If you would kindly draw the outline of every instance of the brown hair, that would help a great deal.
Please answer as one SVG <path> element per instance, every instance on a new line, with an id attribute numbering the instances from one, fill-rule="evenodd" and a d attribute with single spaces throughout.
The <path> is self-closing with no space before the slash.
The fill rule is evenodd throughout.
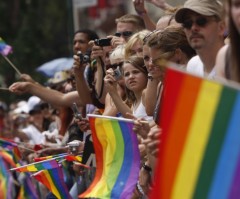
<path id="1" fill-rule="evenodd" d="M 143 73 L 145 74 L 145 75 L 147 79 L 148 72 L 146 66 L 144 65 L 144 61 L 142 57 L 135 56 L 131 56 L 127 59 L 129 60 L 125 60 L 124 63 L 129 63 L 139 70 Z M 126 86 L 127 103 L 128 104 L 133 104 L 136 100 L 136 98 L 133 92 L 134 91 L 129 90 Z"/>
<path id="2" fill-rule="evenodd" d="M 195 55 L 196 53 L 194 49 L 190 46 L 188 42 L 184 31 L 182 27 L 176 26 L 169 26 L 162 30 L 156 31 L 149 35 L 147 39 L 147 44 L 150 48 L 154 48 L 159 49 L 164 53 L 168 54 L 173 56 L 176 49 L 181 49 L 181 51 L 185 53 L 188 58 L 189 59 Z"/>
<path id="3" fill-rule="evenodd" d="M 239 54 L 240 44 L 240 35 L 233 21 L 231 11 L 232 4 L 231 0 L 228 0 L 228 20 L 230 41 L 230 60 L 229 58 L 230 64 L 230 68 L 231 66 L 230 73 L 230 79 L 235 81 L 240 82 L 240 58 Z"/>
<path id="4" fill-rule="evenodd" d="M 125 14 L 127 15 L 123 15 L 122 17 L 116 19 L 115 22 L 118 23 L 120 22 L 125 23 L 131 23 L 136 27 L 136 31 L 139 31 L 145 29 L 145 24 L 143 20 L 140 16 L 132 14 Z"/>

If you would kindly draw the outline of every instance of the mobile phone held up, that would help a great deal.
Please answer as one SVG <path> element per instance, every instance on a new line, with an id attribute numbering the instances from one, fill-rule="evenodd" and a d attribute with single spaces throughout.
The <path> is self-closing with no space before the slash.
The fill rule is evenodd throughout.
<path id="1" fill-rule="evenodd" d="M 111 38 L 106 38 L 102 39 L 97 39 L 94 41 L 95 45 L 103 47 L 104 46 L 111 46 Z"/>
<path id="2" fill-rule="evenodd" d="M 78 109 L 77 104 L 75 103 L 72 104 L 72 108 L 74 115 L 74 117 L 77 119 L 82 120 L 82 115 Z"/>

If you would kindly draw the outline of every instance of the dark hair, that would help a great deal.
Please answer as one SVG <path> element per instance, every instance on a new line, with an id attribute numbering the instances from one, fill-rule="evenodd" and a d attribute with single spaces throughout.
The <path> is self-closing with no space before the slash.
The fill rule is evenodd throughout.
<path id="1" fill-rule="evenodd" d="M 230 45 L 230 60 L 229 58 L 231 68 L 230 73 L 230 79 L 234 80 L 235 81 L 240 82 L 240 58 L 239 54 L 240 44 L 240 35 L 234 23 L 232 18 L 231 11 L 232 4 L 231 0 L 228 0 L 228 9 L 229 27 Z"/>
<path id="2" fill-rule="evenodd" d="M 78 33 L 83 33 L 87 35 L 90 42 L 90 40 L 92 40 L 99 39 L 99 37 L 95 31 L 88 29 L 79 29 L 81 30 L 77 30 L 74 34 L 75 35 Z"/>

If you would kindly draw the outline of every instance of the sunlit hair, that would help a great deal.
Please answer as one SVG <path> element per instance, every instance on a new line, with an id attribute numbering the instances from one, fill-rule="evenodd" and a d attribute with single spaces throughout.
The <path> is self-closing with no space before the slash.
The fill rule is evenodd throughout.
<path id="1" fill-rule="evenodd" d="M 132 51 L 133 46 L 138 42 L 140 42 L 141 45 L 143 45 L 143 40 L 146 35 L 150 33 L 150 31 L 145 29 L 145 30 L 140 31 L 131 36 L 127 43 L 126 42 L 125 49 L 125 59 L 128 59 L 129 57 L 134 55 L 136 53 Z"/>
<path id="2" fill-rule="evenodd" d="M 183 53 L 185 53 L 188 59 L 192 57 L 196 54 L 194 50 L 195 49 L 192 49 L 188 42 L 185 34 L 182 27 L 171 25 L 173 26 L 166 27 L 165 29 L 156 31 L 151 34 L 146 38 L 145 37 L 146 43 L 150 48 L 152 48 L 159 49 L 162 53 L 166 54 L 166 59 L 170 59 L 172 55 L 173 56 L 176 49 L 180 49 Z M 167 56 L 168 53 L 170 57 Z"/>
<path id="3" fill-rule="evenodd" d="M 128 63 L 132 65 L 134 67 L 141 71 L 146 77 L 147 78 L 148 73 L 147 69 L 144 64 L 144 61 L 142 57 L 135 56 L 131 56 L 126 60 L 125 59 L 124 63 Z M 133 92 L 134 91 L 132 91 L 127 88 L 126 87 L 127 103 L 129 104 L 133 104 L 136 100 L 136 98 Z M 122 72 L 124 72 L 123 70 Z"/>
<path id="4" fill-rule="evenodd" d="M 230 60 L 229 58 L 230 66 L 230 79 L 234 80 L 235 81 L 240 82 L 240 58 L 239 54 L 240 44 L 240 35 L 236 26 L 233 21 L 231 12 L 232 4 L 232 0 L 228 0 L 228 20 L 230 41 Z"/>
<path id="5" fill-rule="evenodd" d="M 145 29 L 145 24 L 143 20 L 140 16 L 132 14 L 125 14 L 127 15 L 123 15 L 122 17 L 116 19 L 115 22 L 118 23 L 120 22 L 125 23 L 130 23 L 134 25 L 136 29 L 136 31 L 139 31 Z"/>
<path id="6" fill-rule="evenodd" d="M 117 61 L 115 60 L 119 61 L 123 61 L 124 59 L 124 55 L 125 49 L 124 45 L 118 45 L 110 54 L 109 59 L 110 57 L 110 62 L 112 63 Z"/>

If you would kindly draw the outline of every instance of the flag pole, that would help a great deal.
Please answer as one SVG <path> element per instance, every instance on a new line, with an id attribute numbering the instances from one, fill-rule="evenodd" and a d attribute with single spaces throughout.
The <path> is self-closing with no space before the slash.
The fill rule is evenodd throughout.
<path id="1" fill-rule="evenodd" d="M 13 63 L 9 60 L 7 56 L 4 56 L 2 53 L 2 55 L 7 62 L 13 67 L 18 74 L 20 77 L 21 75 L 21 73 Z"/>
<path id="2" fill-rule="evenodd" d="M 4 88 L 0 87 L 0 90 L 7 91 L 9 91 L 9 88 Z"/>

